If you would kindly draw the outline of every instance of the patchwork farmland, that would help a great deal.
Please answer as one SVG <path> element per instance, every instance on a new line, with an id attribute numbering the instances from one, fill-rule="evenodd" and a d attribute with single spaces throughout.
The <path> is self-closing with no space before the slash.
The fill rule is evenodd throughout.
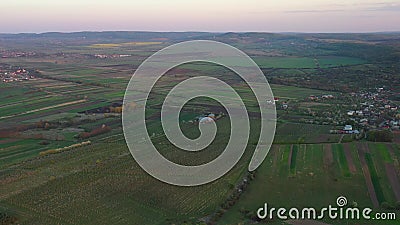
<path id="1" fill-rule="evenodd" d="M 271 207 L 296 207 L 300 208 L 312 206 L 318 208 L 326 207 L 329 203 L 334 205 L 338 196 L 345 196 L 350 204 L 355 204 L 359 207 L 372 207 L 385 211 L 393 210 L 399 202 L 398 195 L 399 191 L 398 182 L 400 170 L 398 166 L 399 154 L 392 154 L 398 151 L 400 146 L 393 144 L 375 144 L 359 143 L 365 147 L 361 150 L 357 143 L 347 143 L 345 144 L 311 144 L 275 145 L 271 151 L 266 161 L 255 174 L 256 179 L 251 183 L 236 204 L 222 216 L 220 224 L 229 224 L 239 220 L 250 223 L 254 218 L 256 210 L 266 203 Z M 397 222 L 379 221 L 362 221 L 362 224 L 397 224 Z M 271 220 L 267 224 L 282 224 L 280 220 Z M 334 222 L 327 219 L 323 221 L 329 224 Z"/>
<path id="2" fill-rule="evenodd" d="M 299 221 L 259 220 L 254 212 L 266 202 L 275 207 L 322 207 L 335 203 L 337 196 L 346 196 L 350 205 L 373 208 L 375 212 L 395 212 L 398 218 L 400 204 L 400 158 L 399 133 L 396 129 L 396 108 L 399 104 L 397 50 L 389 51 L 387 46 L 395 46 L 397 36 L 375 34 L 383 44 L 357 44 L 360 38 L 369 43 L 370 36 L 354 35 L 355 42 L 344 45 L 327 43 L 323 34 L 264 34 L 158 33 L 106 33 L 84 33 L 85 37 L 66 34 L 52 34 L 48 37 L 24 37 L 15 41 L 0 34 L 0 47 L 7 49 L 0 61 L 0 73 L 5 77 L 0 82 L 0 217 L 0 225 L 3 221 L 21 224 L 254 224 L 299 224 Z M 277 108 L 277 125 L 273 146 L 262 166 L 252 173 L 247 171 L 248 164 L 258 140 L 260 111 L 257 99 L 245 83 L 232 71 L 221 66 L 203 62 L 183 64 L 170 70 L 156 84 L 146 104 L 146 126 L 152 141 L 163 156 L 177 163 L 188 165 L 199 165 L 213 160 L 223 151 L 230 136 L 230 117 L 218 102 L 208 98 L 198 98 L 185 105 L 180 114 L 180 127 L 187 138 L 199 137 L 198 119 L 211 114 L 216 114 L 217 136 L 210 146 L 196 153 L 182 151 L 168 141 L 160 122 L 160 110 L 165 96 L 175 85 L 188 78 L 199 76 L 211 76 L 222 80 L 233 87 L 245 103 L 250 119 L 251 133 L 245 154 L 239 162 L 227 175 L 212 183 L 193 188 L 172 186 L 161 182 L 146 174 L 132 157 L 126 145 L 121 122 L 122 107 L 135 108 L 138 104 L 123 105 L 122 101 L 130 78 L 143 60 L 160 49 L 174 43 L 195 38 L 215 40 L 231 44 L 249 54 L 260 67 L 270 83 L 275 99 L 268 103 Z M 354 221 L 344 224 L 398 224 L 398 221 Z M 22 57 L 9 57 L 10 53 L 22 49 L 36 54 Z M 30 73 L 26 78 L 10 79 L 9 75 L 23 69 Z M 349 125 L 360 133 L 346 133 L 343 128 Z M 343 223 L 326 219 L 319 222 L 337 225 Z M 349 39 L 338 34 L 333 38 Z M 368 107 L 368 111 L 359 112 L 362 107 Z"/>
<path id="3" fill-rule="evenodd" d="M 144 223 L 163 223 L 170 218 L 187 218 L 192 215 L 207 214 L 218 206 L 218 202 L 222 201 L 240 177 L 242 169 L 234 169 L 229 175 L 215 183 L 198 188 L 195 192 L 189 188 L 181 188 L 164 184 L 146 175 L 135 163 L 124 145 L 116 144 L 111 138 L 102 143 L 62 153 L 46 156 L 34 161 L 28 161 L 18 165 L 15 169 L 4 173 L 1 187 L 2 193 L 1 199 L 7 199 L 4 204 L 24 214 L 24 222 L 31 224 L 54 223 L 74 223 L 74 221 L 86 221 L 90 223 L 97 223 L 110 216 L 116 217 L 116 224 L 125 224 L 130 218 L 140 219 Z M 366 145 L 366 152 L 360 153 L 355 143 L 348 144 L 314 144 L 274 145 L 264 164 L 255 174 L 255 178 L 234 206 L 220 218 L 220 224 L 228 224 L 234 221 L 252 221 L 250 216 L 242 212 L 254 211 L 266 202 L 274 206 L 301 207 L 312 205 L 318 208 L 334 203 L 337 196 L 345 195 L 351 204 L 356 204 L 360 207 L 370 207 L 377 200 L 379 205 L 374 209 L 388 210 L 397 203 L 399 190 L 390 182 L 398 182 L 399 176 L 396 164 L 400 158 L 398 154 L 393 156 L 392 161 L 384 161 L 383 154 L 390 154 L 391 148 L 398 150 L 399 146 L 388 144 L 374 144 Z M 340 154 L 346 154 L 343 149 L 348 149 L 348 156 Z M 170 150 L 165 150 L 165 154 L 171 154 Z M 150 192 L 154 198 L 148 198 Z M 40 221 L 36 215 L 42 215 Z M 368 223 L 370 224 L 389 224 L 385 223 Z M 170 201 L 177 202 L 171 206 Z M 370 158 L 369 154 L 378 157 Z M 26 183 L 31 187 L 27 190 Z M 109 208 L 113 209 L 112 215 Z M 165 192 L 171 193 L 165 196 Z M 94 222 L 93 217 L 97 218 Z"/>

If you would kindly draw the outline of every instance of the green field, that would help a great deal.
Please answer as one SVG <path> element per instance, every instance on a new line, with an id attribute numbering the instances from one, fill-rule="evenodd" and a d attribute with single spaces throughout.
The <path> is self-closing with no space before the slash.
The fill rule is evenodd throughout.
<path id="1" fill-rule="evenodd" d="M 262 58 L 255 58 L 255 62 L 262 68 L 282 68 L 286 69 L 301 68 L 308 68 L 306 69 L 314 68 L 318 68 L 318 66 L 325 68 L 350 65 L 364 64 L 365 61 L 357 58 L 345 57 L 319 57 L 316 59 L 312 58 L 300 57 L 264 57 Z"/>
<path id="2" fill-rule="evenodd" d="M 347 160 L 343 149 L 343 145 L 339 144 L 335 144 L 333 145 L 332 146 L 333 154 L 336 161 L 337 161 L 343 176 L 346 177 L 351 177 L 351 176 Z"/>

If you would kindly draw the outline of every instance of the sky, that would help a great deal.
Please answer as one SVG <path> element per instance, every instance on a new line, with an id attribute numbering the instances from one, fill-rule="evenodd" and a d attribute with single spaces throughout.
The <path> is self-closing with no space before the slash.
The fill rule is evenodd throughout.
<path id="1" fill-rule="evenodd" d="M 201 31 L 224 32 L 248 32 L 252 31 L 263 32 L 371 32 L 400 31 L 400 0 L 261 0 L 109 0 L 0 0 L 0 33 L 26 33 L 90 31 L 108 31 L 121 30 L 144 31 Z"/>

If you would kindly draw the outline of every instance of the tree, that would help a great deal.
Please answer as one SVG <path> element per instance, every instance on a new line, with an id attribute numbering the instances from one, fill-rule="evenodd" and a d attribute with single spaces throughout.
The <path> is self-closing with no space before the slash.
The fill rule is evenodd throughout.
<path id="1" fill-rule="evenodd" d="M 387 130 L 372 130 L 367 132 L 367 139 L 368 141 L 379 142 L 392 142 L 393 138 L 393 134 L 391 130 L 385 129 Z"/>

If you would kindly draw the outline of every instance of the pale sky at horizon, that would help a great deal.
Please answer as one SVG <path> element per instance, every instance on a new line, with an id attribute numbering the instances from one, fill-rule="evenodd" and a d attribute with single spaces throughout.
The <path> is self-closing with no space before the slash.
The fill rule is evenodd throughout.
<path id="1" fill-rule="evenodd" d="M 0 33 L 42 32 L 57 31 L 64 32 L 87 31 L 124 30 L 157 31 L 204 31 L 225 32 L 229 31 L 238 32 L 256 31 L 263 32 L 367 32 L 400 31 L 400 0 L 269 0 L 204 0 L 200 1 L 188 0 L 87 0 L 14 0 L 8 2 L 1 0 L 1 8 Z"/>

